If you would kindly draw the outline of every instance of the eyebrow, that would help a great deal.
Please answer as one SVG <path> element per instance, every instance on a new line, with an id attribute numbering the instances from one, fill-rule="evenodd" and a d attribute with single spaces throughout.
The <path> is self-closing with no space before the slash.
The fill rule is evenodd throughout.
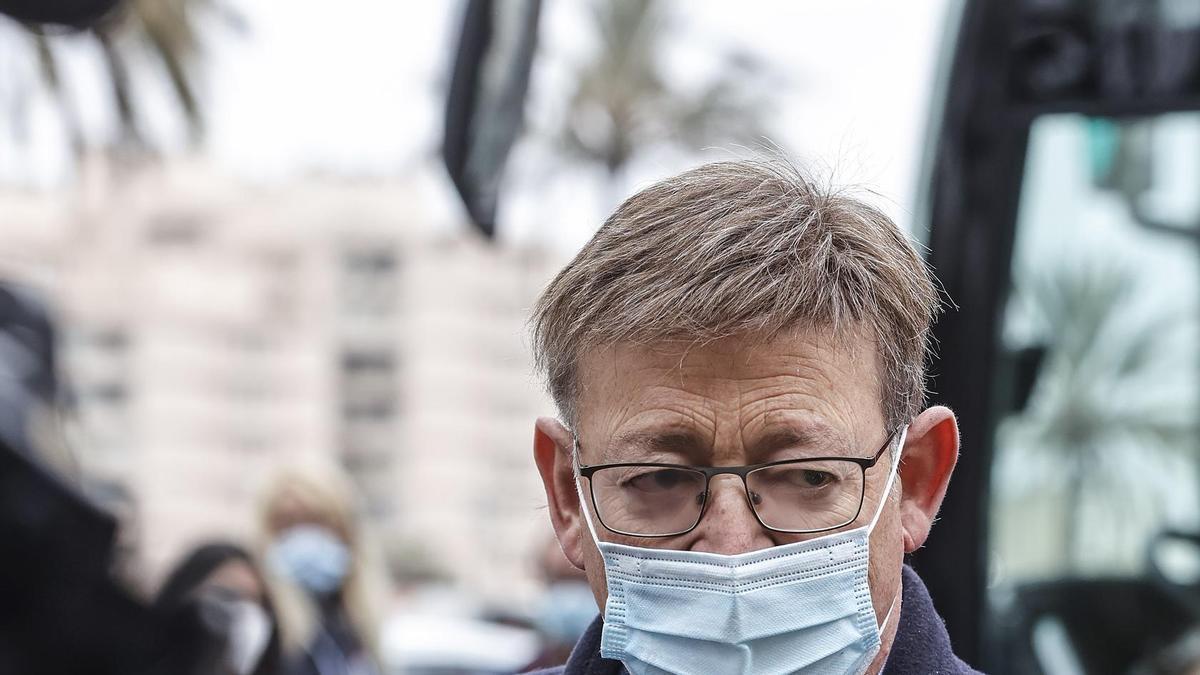
<path id="1" fill-rule="evenodd" d="M 784 449 L 796 447 L 830 445 L 830 439 L 828 434 L 823 434 L 810 429 L 780 428 L 769 432 L 757 440 L 754 446 L 755 450 L 762 453 L 769 453 Z"/>
<path id="2" fill-rule="evenodd" d="M 690 456 L 696 456 L 709 445 L 692 432 L 682 430 L 642 431 L 632 431 L 619 436 L 608 446 L 612 455 L 625 456 L 637 451 L 643 451 Z"/>
<path id="3" fill-rule="evenodd" d="M 845 439 L 841 432 L 824 424 L 806 424 L 779 426 L 756 439 L 748 449 L 749 458 L 766 458 L 782 450 L 804 448 L 823 456 L 858 456 L 858 449 Z M 636 460 L 646 460 L 640 453 L 655 453 L 669 455 L 681 455 L 701 462 L 710 449 L 710 444 L 691 431 L 684 429 L 657 430 L 634 430 L 617 436 L 608 446 L 605 461 Z"/>
<path id="4" fill-rule="evenodd" d="M 841 433 L 824 425 L 806 427 L 782 427 L 771 430 L 757 439 L 749 448 L 752 457 L 766 458 L 782 450 L 805 448 L 822 456 L 854 456 L 855 447 L 847 442 Z"/>

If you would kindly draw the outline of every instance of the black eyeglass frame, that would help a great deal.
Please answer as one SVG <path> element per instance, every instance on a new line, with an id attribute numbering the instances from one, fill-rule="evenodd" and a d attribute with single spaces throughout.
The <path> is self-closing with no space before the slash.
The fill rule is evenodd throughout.
<path id="1" fill-rule="evenodd" d="M 891 432 L 883 444 L 871 458 L 831 456 L 781 460 L 751 465 L 714 467 L 661 463 L 626 462 L 588 465 L 579 464 L 580 448 L 578 438 L 573 436 L 574 452 L 574 461 L 578 475 L 588 479 L 588 491 L 596 518 L 605 529 L 619 535 L 641 538 L 664 538 L 684 535 L 694 530 L 702 520 L 709 503 L 710 484 L 713 477 L 726 474 L 738 475 L 741 480 L 748 504 L 758 523 L 766 530 L 789 534 L 810 534 L 837 530 L 854 522 L 861 514 L 866 492 L 866 472 L 875 466 L 896 439 L 899 429 Z M 851 462 L 858 465 L 862 473 L 862 489 L 855 513 L 849 520 L 838 525 L 823 528 L 794 530 L 772 527 L 764 522 L 755 507 L 752 494 L 747 481 L 747 476 L 755 471 L 782 465 L 799 464 L 834 460 Z M 688 470 L 705 474 L 705 487 L 701 495 L 703 499 L 700 512 L 691 526 L 684 530 L 663 534 L 642 534 L 614 529 L 605 523 L 596 502 L 592 477 L 599 470 L 620 467 L 666 468 Z"/>

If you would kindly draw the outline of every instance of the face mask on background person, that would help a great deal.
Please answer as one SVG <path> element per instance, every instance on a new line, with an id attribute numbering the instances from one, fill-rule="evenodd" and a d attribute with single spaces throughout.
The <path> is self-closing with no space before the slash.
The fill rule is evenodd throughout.
<path id="1" fill-rule="evenodd" d="M 291 527 L 281 532 L 271 546 L 267 556 L 269 563 L 277 573 L 316 595 L 328 595 L 340 589 L 349 571 L 352 556 L 340 538 L 326 527 L 313 524 L 305 524 Z"/>
<path id="2" fill-rule="evenodd" d="M 585 522 L 603 557 L 608 590 L 601 644 L 601 656 L 622 661 L 633 675 L 722 673 L 727 675 L 840 674 L 862 675 L 879 652 L 881 636 L 900 593 L 897 589 L 882 625 L 877 623 L 869 582 L 869 538 L 892 488 L 908 427 L 903 428 L 892 451 L 892 462 L 884 492 L 869 525 L 804 541 L 736 555 L 639 547 L 599 541 L 577 473 L 576 485 Z"/>
<path id="3" fill-rule="evenodd" d="M 574 645 L 598 614 L 595 597 L 590 586 L 584 581 L 578 580 L 556 581 L 550 585 L 540 603 L 535 616 L 535 626 L 544 635 L 559 644 L 566 645 Z"/>
<path id="4" fill-rule="evenodd" d="M 201 590 L 196 599 L 201 619 L 213 636 L 220 636 L 224 645 L 224 651 L 221 655 L 224 667 L 220 672 L 228 672 L 232 675 L 250 675 L 259 664 L 270 642 L 273 625 L 269 614 L 258 602 L 246 599 L 231 589 L 219 586 L 213 586 Z"/>
<path id="5" fill-rule="evenodd" d="M 231 623 L 228 631 L 227 660 L 229 666 L 235 675 L 250 675 L 258 665 L 269 643 L 272 629 L 272 623 L 265 609 L 257 603 L 249 600 L 240 600 L 231 604 Z"/>

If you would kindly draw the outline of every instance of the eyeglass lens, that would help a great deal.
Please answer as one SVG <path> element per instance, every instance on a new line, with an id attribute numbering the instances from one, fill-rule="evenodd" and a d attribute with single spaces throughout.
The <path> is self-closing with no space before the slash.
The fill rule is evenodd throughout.
<path id="1" fill-rule="evenodd" d="M 852 522 L 858 514 L 864 495 L 863 467 L 854 462 L 834 459 L 797 462 L 764 467 L 750 472 L 745 481 L 751 505 L 764 525 L 772 529 L 794 532 L 816 531 L 836 528 Z M 662 536 L 686 532 L 697 524 L 703 512 L 706 499 L 707 478 L 704 472 L 684 467 L 616 466 L 598 469 L 591 476 L 591 488 L 599 520 L 610 530 L 632 535 Z"/>

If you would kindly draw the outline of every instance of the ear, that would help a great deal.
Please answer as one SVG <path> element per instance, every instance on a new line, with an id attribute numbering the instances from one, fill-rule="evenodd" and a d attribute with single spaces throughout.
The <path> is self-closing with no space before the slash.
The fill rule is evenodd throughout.
<path id="1" fill-rule="evenodd" d="M 950 409 L 936 405 L 924 411 L 913 420 L 909 427 L 899 469 L 903 492 L 900 510 L 906 553 L 910 553 L 924 545 L 944 497 L 959 452 L 959 438 L 956 418 Z"/>
<path id="2" fill-rule="evenodd" d="M 557 420 L 546 416 L 536 420 L 534 434 L 534 458 L 545 489 L 549 514 L 559 543 L 567 559 L 577 568 L 584 569 L 581 539 L 581 514 L 572 461 L 573 438 L 570 432 Z"/>

